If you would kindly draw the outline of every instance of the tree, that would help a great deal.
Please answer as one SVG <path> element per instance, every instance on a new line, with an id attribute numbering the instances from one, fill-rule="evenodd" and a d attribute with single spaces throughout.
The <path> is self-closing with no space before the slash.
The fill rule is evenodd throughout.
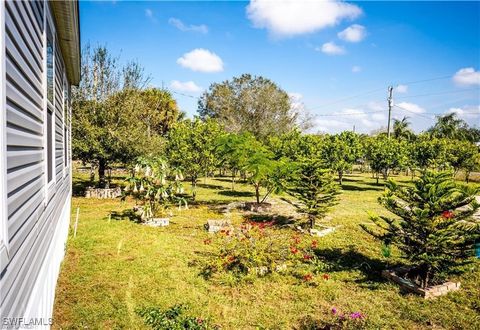
<path id="1" fill-rule="evenodd" d="M 444 138 L 461 140 L 468 139 L 468 124 L 463 120 L 457 117 L 456 113 L 451 113 L 441 116 L 437 116 L 437 121 L 434 126 L 429 129 L 430 134 L 434 137 L 440 138 Z"/>
<path id="2" fill-rule="evenodd" d="M 272 193 L 279 193 L 284 190 L 288 179 L 293 168 L 289 162 L 283 159 L 281 160 L 273 160 L 273 154 L 265 148 L 259 148 L 254 150 L 254 151 L 247 160 L 245 169 L 249 174 L 248 180 L 253 185 L 255 189 L 256 203 L 259 204 L 264 203 L 268 196 Z M 265 188 L 265 193 L 261 199 L 261 188 Z"/>
<path id="3" fill-rule="evenodd" d="M 139 156 L 157 150 L 162 143 L 162 130 L 156 130 L 150 133 L 150 123 L 144 120 L 146 114 L 155 113 L 154 118 L 158 119 L 159 113 L 170 112 L 178 113 L 175 102 L 168 92 L 163 91 L 163 97 L 170 99 L 166 110 L 158 107 L 151 109 L 147 98 L 139 88 L 145 85 L 149 78 L 144 75 L 143 69 L 137 62 L 130 62 L 122 68 L 118 63 L 118 58 L 112 56 L 104 46 L 93 48 L 87 45 L 82 54 L 82 79 L 78 87 L 73 89 L 72 144 L 74 158 L 84 161 L 98 164 L 99 186 L 105 187 L 105 172 L 109 164 L 116 161 L 125 162 L 131 162 Z M 157 125 L 162 120 L 156 120 Z"/>
<path id="4" fill-rule="evenodd" d="M 402 187 L 392 181 L 388 181 L 386 193 L 378 200 L 386 209 L 395 215 L 394 217 L 372 215 L 371 220 L 378 226 L 378 230 L 373 230 L 365 225 L 361 225 L 365 231 L 383 242 L 386 246 L 393 245 L 397 247 L 412 267 L 407 276 L 424 288 L 441 280 L 463 265 L 470 261 L 474 253 L 474 242 L 480 238 L 480 220 L 472 217 L 479 206 L 475 200 L 476 189 L 458 186 L 449 172 L 440 172 L 424 171 L 419 180 L 414 181 L 414 187 Z"/>
<path id="5" fill-rule="evenodd" d="M 287 158 L 295 162 L 301 159 L 308 158 L 314 158 L 321 157 L 322 147 L 324 140 L 323 136 L 312 134 L 303 134 L 298 128 L 278 136 L 273 136 L 268 139 L 267 145 L 275 154 L 275 159 Z"/>
<path id="6" fill-rule="evenodd" d="M 401 140 L 411 141 L 414 137 L 415 135 L 411 130 L 409 127 L 410 126 L 410 122 L 408 121 L 408 117 L 404 116 L 401 120 L 395 119 L 394 118 L 393 129 L 393 134 L 394 138 Z"/>
<path id="7" fill-rule="evenodd" d="M 334 181 L 329 169 L 326 169 L 324 165 L 318 160 L 312 159 L 305 159 L 298 163 L 288 188 L 288 193 L 299 200 L 302 204 L 296 204 L 297 208 L 308 216 L 309 224 L 312 229 L 315 225 L 316 219 L 323 217 L 330 208 L 336 204 L 338 192 L 338 186 Z"/>
<path id="8" fill-rule="evenodd" d="M 249 133 L 238 134 L 234 133 L 228 133 L 219 137 L 216 142 L 216 153 L 218 156 L 221 166 L 226 167 L 231 170 L 232 190 L 234 190 L 235 179 L 238 173 L 246 170 L 247 162 L 255 151 L 263 148 L 262 144 L 256 140 L 254 136 Z"/>
<path id="9" fill-rule="evenodd" d="M 401 167 L 406 164 L 406 150 L 404 142 L 398 141 L 394 139 L 388 139 L 385 135 L 381 135 L 370 138 L 367 144 L 366 153 L 366 157 L 373 172 L 376 173 L 377 182 L 378 184 L 378 176 L 381 172 L 385 180 L 387 179 L 390 172 L 393 169 Z"/>
<path id="10" fill-rule="evenodd" d="M 211 85 L 208 91 L 204 92 L 199 101 L 198 111 L 201 118 L 215 118 L 229 132 L 237 133 L 250 132 L 260 141 L 264 141 L 270 136 L 290 131 L 295 127 L 299 114 L 292 106 L 289 95 L 272 81 L 260 76 L 252 76 L 248 74 L 244 74 L 239 77 L 234 77 L 231 81 L 227 80 L 221 83 L 215 83 Z"/>
<path id="11" fill-rule="evenodd" d="M 357 134 L 347 131 L 346 131 L 339 134 L 330 136 L 325 139 L 325 143 L 323 147 L 323 154 L 322 156 L 328 167 L 337 172 L 340 185 L 342 185 L 344 172 L 351 168 L 360 155 L 361 145 Z"/>
<path id="12" fill-rule="evenodd" d="M 215 141 L 223 134 L 223 130 L 215 120 L 209 119 L 203 121 L 196 117 L 193 121 L 189 119 L 176 123 L 168 133 L 167 153 L 170 163 L 174 166 L 179 168 L 190 178 L 192 185 L 192 196 L 194 200 L 196 196 L 196 186 L 198 178 L 202 174 L 206 175 L 215 167 L 218 162 L 215 151 L 216 146 Z"/>
<path id="13" fill-rule="evenodd" d="M 465 176 L 467 183 L 469 176 L 470 172 L 474 170 L 477 164 L 478 156 L 479 152 L 477 146 L 472 143 L 468 141 L 451 141 L 447 146 L 446 154 L 446 158 L 449 164 L 453 167 L 455 175 L 461 170 L 465 170 Z"/>
<path id="14" fill-rule="evenodd" d="M 409 157 L 411 160 L 413 166 L 423 170 L 429 168 L 435 168 L 446 165 L 446 156 L 447 140 L 443 139 L 433 138 L 427 134 L 423 134 L 418 137 L 414 143 L 410 145 Z"/>
<path id="15" fill-rule="evenodd" d="M 157 133 L 158 134 L 165 135 L 168 131 L 179 118 L 179 110 L 176 102 L 169 91 L 156 88 L 149 88 L 141 91 L 139 94 L 142 109 L 139 115 L 147 130 L 147 134 L 149 137 L 153 134 Z"/>

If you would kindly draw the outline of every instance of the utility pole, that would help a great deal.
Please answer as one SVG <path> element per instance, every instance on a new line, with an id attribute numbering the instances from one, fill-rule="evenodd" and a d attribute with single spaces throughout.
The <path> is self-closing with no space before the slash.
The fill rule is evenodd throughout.
<path id="1" fill-rule="evenodd" d="M 388 119 L 387 130 L 387 134 L 388 138 L 390 138 L 391 132 L 391 114 L 393 103 L 392 92 L 393 94 L 393 88 L 394 87 L 390 86 L 388 88 L 388 99 L 387 97 L 388 105 Z"/>
<path id="2" fill-rule="evenodd" d="M 353 133 L 355 133 L 355 123 L 353 126 Z"/>

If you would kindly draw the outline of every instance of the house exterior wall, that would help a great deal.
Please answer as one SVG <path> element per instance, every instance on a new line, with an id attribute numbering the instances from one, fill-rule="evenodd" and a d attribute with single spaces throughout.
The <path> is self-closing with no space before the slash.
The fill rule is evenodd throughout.
<path id="1" fill-rule="evenodd" d="M 55 286 L 67 236 L 70 216 L 71 177 L 70 142 L 70 88 L 61 50 L 57 41 L 55 21 L 49 1 L 7 1 L 0 1 L 0 103 L 1 107 L 0 128 L 0 321 L 0 328 L 16 322 L 30 323 L 39 322 L 47 327 L 52 313 Z M 15 320 L 11 318 L 24 318 Z"/>

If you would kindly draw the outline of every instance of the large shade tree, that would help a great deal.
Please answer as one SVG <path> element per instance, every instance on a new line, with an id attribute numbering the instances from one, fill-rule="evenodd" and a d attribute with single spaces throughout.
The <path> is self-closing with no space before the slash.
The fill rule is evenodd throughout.
<path id="1" fill-rule="evenodd" d="M 109 52 L 106 47 L 100 46 L 93 48 L 88 46 L 83 50 L 82 63 L 82 79 L 78 87 L 73 89 L 72 143 L 73 157 L 83 161 L 98 164 L 99 186 L 104 187 L 106 182 L 105 172 L 111 162 L 130 162 L 140 155 L 153 151 L 160 145 L 160 136 L 168 125 L 178 113 L 176 103 L 168 92 L 155 90 L 142 91 L 150 79 L 144 74 L 142 66 L 135 62 L 129 62 L 124 66 L 120 66 L 118 59 Z M 155 102 L 158 98 L 157 94 L 161 95 L 162 102 Z M 163 113 L 170 114 L 165 119 Z M 148 102 L 155 103 L 154 107 Z"/>
<path id="2" fill-rule="evenodd" d="M 264 141 L 270 136 L 280 134 L 292 130 L 295 126 L 300 113 L 291 104 L 289 95 L 271 80 L 260 76 L 253 76 L 248 73 L 220 83 L 215 83 L 210 86 L 209 90 L 204 92 L 199 101 L 198 111 L 201 118 L 215 118 L 229 132 L 237 133 L 250 132 L 259 140 Z"/>

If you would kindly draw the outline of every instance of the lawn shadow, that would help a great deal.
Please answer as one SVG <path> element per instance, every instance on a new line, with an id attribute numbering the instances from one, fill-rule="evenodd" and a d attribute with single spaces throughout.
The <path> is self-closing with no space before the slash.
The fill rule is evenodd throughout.
<path id="1" fill-rule="evenodd" d="M 72 196 L 77 197 L 85 197 L 86 188 L 92 185 L 92 182 L 88 179 L 83 179 L 76 177 L 73 178 L 72 187 Z"/>
<path id="2" fill-rule="evenodd" d="M 140 223 L 141 221 L 141 217 L 132 209 L 126 209 L 120 212 L 116 211 L 111 211 L 110 213 L 111 215 L 111 219 L 117 221 L 127 219 L 136 223 Z"/>
<path id="3" fill-rule="evenodd" d="M 217 193 L 224 196 L 233 197 L 252 197 L 256 195 L 252 192 L 244 191 L 226 190 L 224 190 Z"/>
<path id="4" fill-rule="evenodd" d="M 197 187 L 208 189 L 219 190 L 227 189 L 224 186 L 211 184 L 201 183 L 197 183 Z"/>
<path id="5" fill-rule="evenodd" d="M 383 190 L 383 186 L 377 185 L 369 187 L 355 185 L 343 184 L 341 186 L 342 190 L 349 191 L 376 191 Z"/>
<path id="6" fill-rule="evenodd" d="M 273 222 L 273 225 L 276 226 L 280 227 L 293 224 L 296 220 L 294 217 L 275 214 L 247 214 L 242 217 L 246 221 L 252 222 L 259 223 Z"/>
<path id="7" fill-rule="evenodd" d="M 374 290 L 379 288 L 379 285 L 388 281 L 380 275 L 383 270 L 397 267 L 398 263 L 388 263 L 379 259 L 369 257 L 359 252 L 351 245 L 347 250 L 338 248 L 315 249 L 314 253 L 322 260 L 326 263 L 330 272 L 334 272 L 358 270 L 362 273 L 363 277 L 358 279 L 353 280 L 353 282 L 363 287 Z"/>

